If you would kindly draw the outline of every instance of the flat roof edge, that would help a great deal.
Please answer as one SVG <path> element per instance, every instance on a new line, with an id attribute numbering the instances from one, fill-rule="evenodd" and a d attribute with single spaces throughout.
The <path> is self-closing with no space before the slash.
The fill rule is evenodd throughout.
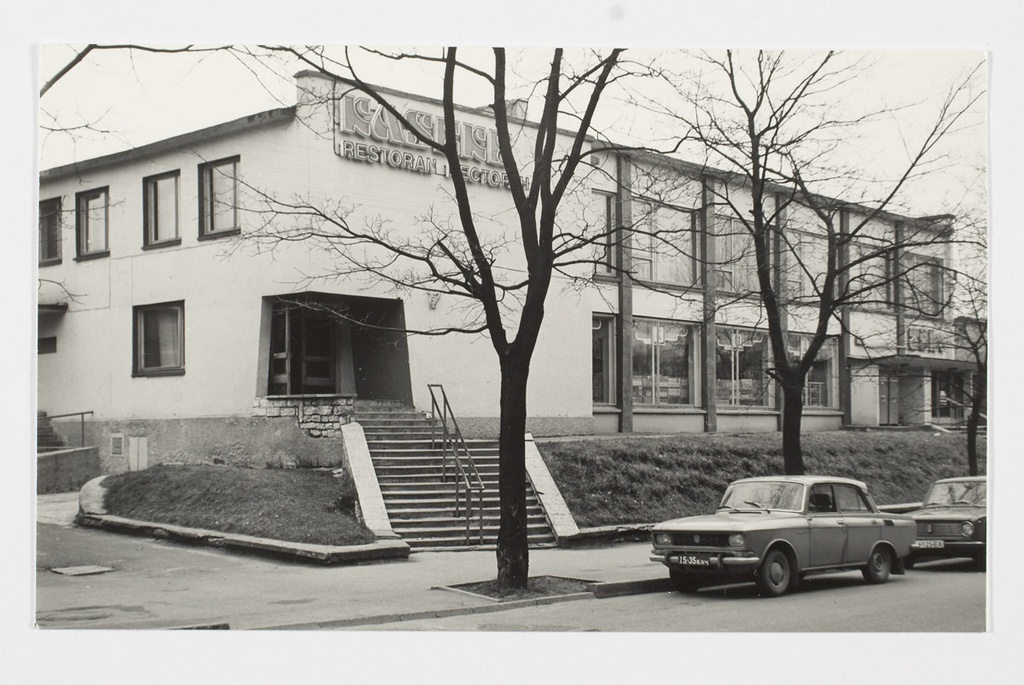
<path id="1" fill-rule="evenodd" d="M 133 161 L 154 154 L 251 129 L 273 124 L 291 121 L 295 115 L 296 106 L 292 106 L 264 111 L 201 129 L 163 139 L 126 150 L 42 170 L 39 175 L 40 182 L 59 179 L 69 175 L 92 170 L 128 161 Z"/>

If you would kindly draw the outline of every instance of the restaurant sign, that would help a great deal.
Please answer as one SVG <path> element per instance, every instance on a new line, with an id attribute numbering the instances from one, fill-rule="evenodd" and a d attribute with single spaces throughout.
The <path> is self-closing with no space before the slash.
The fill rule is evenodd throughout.
<path id="1" fill-rule="evenodd" d="M 908 326 L 906 330 L 906 344 L 908 352 L 943 353 L 950 344 L 949 335 L 945 332 L 930 328 L 918 326 Z"/>
<path id="2" fill-rule="evenodd" d="M 370 98 L 347 95 L 341 99 L 338 109 L 335 152 L 344 159 L 385 166 L 410 172 L 450 176 L 446 159 L 421 141 L 393 114 Z M 463 176 L 470 183 L 496 187 L 508 187 L 508 177 L 502 165 L 497 130 L 465 122 L 456 122 L 455 132 L 458 155 L 465 163 L 460 165 Z M 402 114 L 412 127 L 425 138 L 438 141 L 444 141 L 444 118 L 428 112 L 410 109 Z M 522 177 L 523 186 L 528 188 L 529 178 Z"/>

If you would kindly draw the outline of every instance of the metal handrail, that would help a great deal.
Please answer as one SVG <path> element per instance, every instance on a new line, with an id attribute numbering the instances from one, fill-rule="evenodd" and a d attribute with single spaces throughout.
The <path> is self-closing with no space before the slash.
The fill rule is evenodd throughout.
<path id="1" fill-rule="evenodd" d="M 438 424 L 440 422 L 442 449 L 442 479 L 447 481 L 448 460 L 450 454 L 453 461 L 453 477 L 456 487 L 454 516 L 466 518 L 466 544 L 470 543 L 471 525 L 473 511 L 473 496 L 476 495 L 476 508 L 479 525 L 478 534 L 479 543 L 483 543 L 483 499 L 484 485 L 462 434 L 443 387 L 439 384 L 427 384 L 431 397 L 431 449 L 436 448 Z M 441 401 L 438 401 L 436 391 L 440 391 Z M 461 505 L 465 497 L 465 507 Z"/>
<path id="2" fill-rule="evenodd" d="M 76 416 L 80 417 L 80 447 L 85 447 L 85 438 L 84 419 L 86 415 L 93 415 L 94 411 L 86 411 L 84 412 L 77 412 L 55 415 L 47 415 L 46 418 L 50 420 L 61 418 L 66 418 Z"/>

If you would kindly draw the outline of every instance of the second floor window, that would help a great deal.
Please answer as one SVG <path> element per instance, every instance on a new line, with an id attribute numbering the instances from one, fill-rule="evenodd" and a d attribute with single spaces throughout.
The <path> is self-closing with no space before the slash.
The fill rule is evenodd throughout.
<path id="1" fill-rule="evenodd" d="M 178 172 L 175 171 L 144 179 L 144 220 L 145 230 L 144 245 L 149 246 L 178 241 Z"/>
<path id="2" fill-rule="evenodd" d="M 759 291 L 756 256 L 753 239 L 743 222 L 735 218 L 718 219 L 719 228 L 716 241 L 717 247 L 717 261 L 718 289 L 726 292 L 740 294 Z"/>
<path id="3" fill-rule="evenodd" d="M 57 264 L 61 262 L 61 198 L 54 198 L 39 202 L 39 265 Z"/>
<path id="4" fill-rule="evenodd" d="M 596 262 L 597 260 L 596 272 L 602 274 L 614 274 L 614 243 L 614 196 L 607 194 L 599 193 L 594 196 L 594 203 L 598 211 L 596 219 L 592 222 L 591 229 L 597 249 Z"/>
<path id="5" fill-rule="evenodd" d="M 199 165 L 200 237 L 209 237 L 236 231 L 239 227 L 237 212 L 237 169 L 239 157 Z"/>
<path id="6" fill-rule="evenodd" d="M 77 194 L 76 199 L 77 253 L 78 257 L 105 256 L 108 252 L 108 207 L 109 203 L 107 187 Z"/>
<path id="7" fill-rule="evenodd" d="M 636 203 L 635 208 L 632 258 L 634 279 L 679 285 L 692 285 L 695 280 L 694 255 L 695 231 L 695 213 L 644 203 Z"/>
<path id="8" fill-rule="evenodd" d="M 921 314 L 929 316 L 939 316 L 945 307 L 945 294 L 943 261 L 941 259 L 908 253 L 904 259 L 904 271 L 906 275 L 904 304 Z"/>

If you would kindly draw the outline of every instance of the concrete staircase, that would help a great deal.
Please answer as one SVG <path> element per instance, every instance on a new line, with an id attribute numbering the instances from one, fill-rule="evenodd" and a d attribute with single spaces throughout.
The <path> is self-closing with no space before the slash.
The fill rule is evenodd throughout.
<path id="1" fill-rule="evenodd" d="M 44 453 L 64 449 L 65 445 L 64 440 L 54 431 L 47 413 L 43 411 L 37 411 L 37 453 Z"/>
<path id="2" fill-rule="evenodd" d="M 455 516 L 456 486 L 452 479 L 453 467 L 451 457 L 448 463 L 448 480 L 442 478 L 442 451 L 439 441 L 436 447 L 431 446 L 430 422 L 423 414 L 397 403 L 357 401 L 355 408 L 355 419 L 363 428 L 392 529 L 414 549 L 492 546 L 496 544 L 499 522 L 498 485 L 498 442 L 494 440 L 466 440 L 467 444 L 485 488 L 483 495 L 483 535 L 480 537 L 480 519 L 476 514 L 470 519 L 467 538 L 467 518 Z M 527 483 L 528 536 L 530 547 L 554 546 L 555 538 L 533 487 Z"/>

